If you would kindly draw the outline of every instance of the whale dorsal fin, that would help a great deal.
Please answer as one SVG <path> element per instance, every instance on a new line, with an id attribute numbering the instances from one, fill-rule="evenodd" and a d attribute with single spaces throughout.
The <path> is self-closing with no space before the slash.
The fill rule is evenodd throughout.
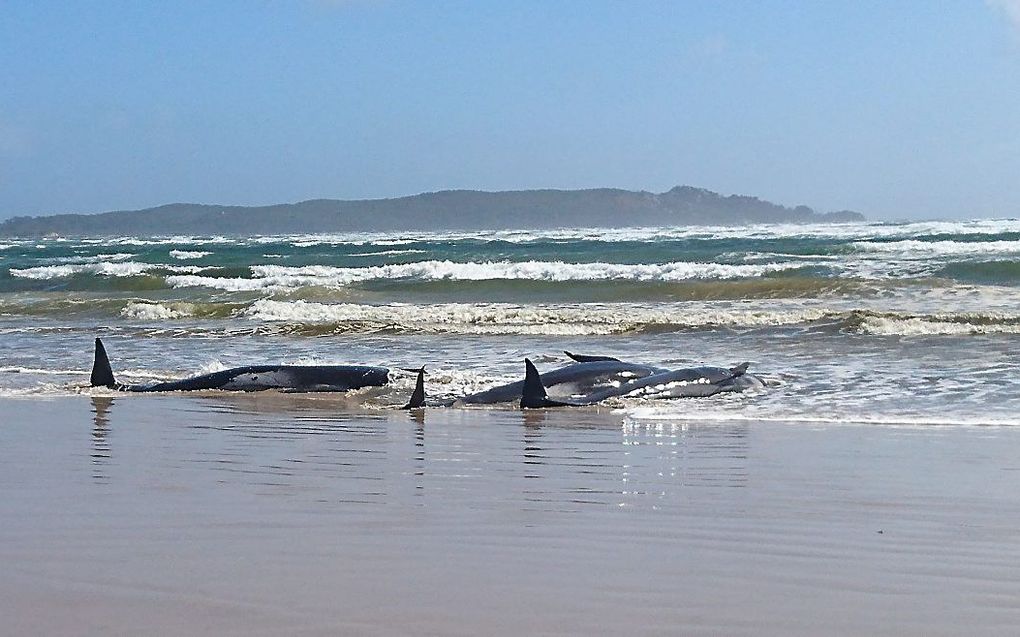
<path id="1" fill-rule="evenodd" d="M 94 362 L 90 378 L 91 386 L 95 387 L 99 386 L 112 388 L 116 386 L 116 382 L 112 370 L 105 348 L 100 338 L 95 338 L 95 349 Z"/>
<path id="2" fill-rule="evenodd" d="M 733 378 L 741 376 L 745 374 L 750 364 L 749 362 L 744 362 L 730 369 Z"/>
<path id="3" fill-rule="evenodd" d="M 526 374 L 520 404 L 520 408 L 540 408 L 551 407 L 568 406 L 572 404 L 549 399 L 546 389 L 542 383 L 539 373 L 530 359 L 525 359 L 526 369 Z"/>
<path id="4" fill-rule="evenodd" d="M 578 402 L 565 402 L 549 399 L 546 389 L 543 384 L 540 375 L 531 360 L 525 358 L 526 374 L 520 404 L 521 409 L 573 406 L 580 406 L 588 403 Z"/>
<path id="5" fill-rule="evenodd" d="M 568 357 L 577 362 L 584 362 L 607 361 L 620 362 L 618 358 L 608 356 L 575 354 L 568 351 L 563 351 Z"/>
<path id="6" fill-rule="evenodd" d="M 424 383 L 425 368 L 423 365 L 417 372 L 416 386 L 412 393 L 408 403 L 402 408 L 406 410 L 421 408 L 425 406 L 425 401 L 426 397 Z"/>
<path id="7" fill-rule="evenodd" d="M 547 391 L 541 381 L 539 373 L 530 359 L 525 358 L 526 374 L 520 404 L 520 408 L 537 408 L 546 406 L 548 399 Z"/>

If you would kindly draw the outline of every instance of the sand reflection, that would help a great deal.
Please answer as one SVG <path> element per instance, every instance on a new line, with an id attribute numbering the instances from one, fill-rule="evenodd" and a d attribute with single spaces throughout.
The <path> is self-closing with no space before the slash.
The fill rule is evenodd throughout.
<path id="1" fill-rule="evenodd" d="M 97 480 L 104 481 L 109 477 L 105 470 L 110 461 L 111 451 L 109 440 L 110 429 L 109 424 L 109 413 L 114 401 L 114 397 L 104 396 L 91 396 L 91 406 L 93 414 L 93 424 L 90 455 L 93 468 L 92 477 Z"/>

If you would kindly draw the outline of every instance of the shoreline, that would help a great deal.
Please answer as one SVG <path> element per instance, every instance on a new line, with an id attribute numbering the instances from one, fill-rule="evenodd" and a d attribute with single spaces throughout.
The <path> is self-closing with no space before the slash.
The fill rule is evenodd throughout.
<path id="1" fill-rule="evenodd" d="M 613 413 L 430 410 L 417 420 L 405 412 L 342 413 L 326 401 L 275 402 L 262 395 L 231 398 L 165 396 L 0 400 L 7 418 L 0 428 L 0 444 L 10 455 L 1 468 L 0 557 L 6 567 L 0 583 L 9 629 L 16 633 L 359 634 L 581 634 L 594 632 L 657 634 L 1009 634 L 1020 621 L 1020 538 L 1015 533 L 1020 507 L 1013 488 L 1020 465 L 1020 431 L 1007 427 L 804 426 L 773 422 L 629 421 Z"/>

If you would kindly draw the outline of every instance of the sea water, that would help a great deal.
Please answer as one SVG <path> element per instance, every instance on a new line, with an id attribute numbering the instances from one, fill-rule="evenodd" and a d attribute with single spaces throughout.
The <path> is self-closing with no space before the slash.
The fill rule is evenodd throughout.
<path id="1" fill-rule="evenodd" d="M 1020 424 L 1020 219 L 970 221 L 670 228 L 583 229 L 235 237 L 214 236 L 9 238 L 0 240 L 0 396 L 40 397 L 102 392 L 87 387 L 94 336 L 103 337 L 119 380 L 132 382 L 171 378 L 253 363 L 332 364 L 355 363 L 404 368 L 429 367 L 428 394 L 449 399 L 523 377 L 523 359 L 530 356 L 543 371 L 567 362 L 563 349 L 673 367 L 703 364 L 727 366 L 746 361 L 768 384 L 766 391 L 683 401 L 622 400 L 606 405 L 624 420 L 779 420 L 808 423 L 967 424 Z M 404 403 L 413 377 L 396 370 L 391 388 L 359 394 L 359 408 L 376 409 Z"/>

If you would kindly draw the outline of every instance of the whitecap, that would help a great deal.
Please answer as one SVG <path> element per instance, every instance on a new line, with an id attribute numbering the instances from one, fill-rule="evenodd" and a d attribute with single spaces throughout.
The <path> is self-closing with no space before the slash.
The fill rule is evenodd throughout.
<path id="1" fill-rule="evenodd" d="M 861 251 L 877 253 L 892 253 L 905 258 L 928 259 L 934 256 L 956 256 L 1004 254 L 1013 254 L 1020 253 L 1020 241 L 956 241 L 952 240 L 936 241 L 922 241 L 911 239 L 889 242 L 855 242 L 854 246 Z"/>
<path id="2" fill-rule="evenodd" d="M 497 303 L 473 304 L 466 303 L 369 305 L 344 303 L 330 304 L 303 301 L 282 301 L 262 299 L 239 312 L 239 316 L 262 321 L 295 324 L 348 324 L 374 326 L 379 328 L 441 333 L 586 335 L 622 333 L 649 326 L 663 326 L 681 329 L 721 325 L 749 327 L 791 325 L 817 320 L 827 315 L 818 309 L 769 310 L 759 309 L 697 309 L 688 305 L 658 304 L 643 306 L 632 304 L 528 305 Z"/>
<path id="3" fill-rule="evenodd" d="M 169 251 L 169 256 L 179 260 L 189 260 L 202 258 L 213 253 L 206 251 L 198 251 L 176 250 L 177 249 Z"/>
<path id="4" fill-rule="evenodd" d="M 123 317 L 132 319 L 143 320 L 164 320 L 184 318 L 192 315 L 194 310 L 192 304 L 182 303 L 178 303 L 170 305 L 158 303 L 149 303 L 133 302 L 124 307 L 120 313 Z"/>

